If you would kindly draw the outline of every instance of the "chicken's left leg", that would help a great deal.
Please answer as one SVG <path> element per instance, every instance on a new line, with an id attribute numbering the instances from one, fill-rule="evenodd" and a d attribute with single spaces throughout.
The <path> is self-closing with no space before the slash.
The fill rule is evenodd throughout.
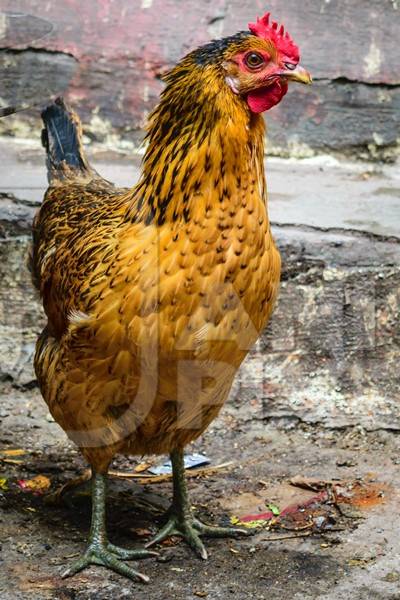
<path id="1" fill-rule="evenodd" d="M 202 535 L 219 538 L 228 537 L 237 537 L 249 535 L 253 533 L 247 530 L 231 527 L 219 527 L 209 526 L 203 523 L 194 517 L 189 500 L 185 474 L 183 449 L 176 449 L 171 454 L 171 458 L 173 473 L 173 500 L 171 508 L 169 512 L 169 519 L 167 523 L 151 541 L 145 547 L 150 547 L 162 541 L 170 536 L 175 535 L 182 537 L 201 559 L 207 560 L 207 551 L 200 537 Z"/>
<path id="2" fill-rule="evenodd" d="M 66 571 L 61 575 L 64 578 L 71 576 L 91 565 L 98 565 L 106 567 L 120 574 L 128 577 L 132 579 L 147 583 L 150 579 L 145 575 L 136 571 L 124 563 L 123 560 L 138 559 L 156 555 L 157 553 L 144 550 L 126 550 L 113 545 L 108 540 L 106 530 L 106 512 L 105 508 L 106 496 L 106 476 L 99 473 L 93 472 L 92 479 L 92 518 L 88 546 L 83 556 L 79 559 Z"/>

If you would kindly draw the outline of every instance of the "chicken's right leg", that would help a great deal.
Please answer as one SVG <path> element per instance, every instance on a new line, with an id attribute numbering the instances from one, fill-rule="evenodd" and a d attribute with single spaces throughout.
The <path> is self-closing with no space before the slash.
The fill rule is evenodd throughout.
<path id="1" fill-rule="evenodd" d="M 106 530 L 106 511 L 105 507 L 106 497 L 106 476 L 99 473 L 93 472 L 92 479 L 92 518 L 88 546 L 83 556 L 62 574 L 63 579 L 77 573 L 90 565 L 98 565 L 106 567 L 120 574 L 128 577 L 132 579 L 147 583 L 150 579 L 145 575 L 136 571 L 124 563 L 123 560 L 139 559 L 157 555 L 157 553 L 146 550 L 126 550 L 113 545 L 108 540 Z"/>
<path id="2" fill-rule="evenodd" d="M 254 531 L 241 529 L 234 527 L 217 527 L 207 525 L 196 519 L 193 513 L 188 495 L 187 485 L 185 477 L 184 454 L 182 449 L 178 449 L 171 452 L 171 459 L 173 471 L 173 500 L 171 508 L 169 512 L 169 518 L 166 524 L 150 542 L 145 547 L 149 547 L 161 542 L 172 535 L 177 535 L 183 538 L 201 559 L 207 559 L 207 551 L 200 537 L 202 535 L 217 538 L 231 537 L 235 538 L 243 536 L 253 535 Z"/>

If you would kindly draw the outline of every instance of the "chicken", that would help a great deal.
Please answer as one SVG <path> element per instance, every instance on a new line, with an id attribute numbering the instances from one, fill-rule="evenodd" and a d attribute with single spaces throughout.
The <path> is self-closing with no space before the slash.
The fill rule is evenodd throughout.
<path id="1" fill-rule="evenodd" d="M 260 114 L 278 104 L 287 91 L 289 81 L 311 83 L 310 74 L 299 65 L 299 50 L 289 35 L 266 15 L 246 31 L 208 44 L 190 53 L 166 75 L 161 101 L 149 118 L 147 145 L 140 181 L 131 189 L 118 189 L 93 170 L 84 155 L 80 119 L 59 99 L 42 112 L 49 179 L 49 187 L 34 222 L 31 264 L 34 282 L 40 293 L 48 322 L 37 343 L 35 367 L 41 392 L 56 422 L 77 445 L 92 468 L 92 521 L 86 553 L 63 574 L 69 576 L 93 563 L 145 582 L 149 579 L 123 562 L 155 554 L 147 549 L 126 550 L 110 545 L 105 530 L 106 473 L 115 455 L 170 454 L 173 467 L 173 498 L 166 525 L 148 546 L 152 546 L 172 534 L 181 536 L 203 560 L 208 557 L 201 536 L 241 536 L 242 530 L 207 526 L 193 516 L 184 477 L 183 448 L 205 430 L 223 407 L 238 368 L 270 318 L 277 294 L 280 275 L 280 256 L 274 244 L 268 219 L 264 164 L 264 120 Z"/>

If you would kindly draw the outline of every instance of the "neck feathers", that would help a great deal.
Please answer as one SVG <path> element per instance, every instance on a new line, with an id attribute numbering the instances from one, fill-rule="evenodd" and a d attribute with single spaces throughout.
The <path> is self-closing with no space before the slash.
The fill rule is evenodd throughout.
<path id="1" fill-rule="evenodd" d="M 251 114 L 245 103 L 230 90 L 218 65 L 212 64 L 203 65 L 196 62 L 190 54 L 174 69 L 166 77 L 167 86 L 162 95 L 161 101 L 150 117 L 147 139 L 148 147 L 144 158 L 142 178 L 135 190 L 136 215 L 138 220 L 161 225 L 165 222 L 187 221 L 203 216 L 214 207 L 232 206 L 236 203 L 243 203 L 243 192 L 251 189 L 264 199 L 265 187 L 263 163 L 264 149 L 264 122 L 262 117 Z"/>

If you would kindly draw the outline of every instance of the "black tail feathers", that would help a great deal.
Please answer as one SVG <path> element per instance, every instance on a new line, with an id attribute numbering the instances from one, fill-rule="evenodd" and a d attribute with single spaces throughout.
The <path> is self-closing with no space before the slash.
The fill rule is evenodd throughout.
<path id="1" fill-rule="evenodd" d="M 80 119 L 74 112 L 67 107 L 62 98 L 57 98 L 54 103 L 45 108 L 41 114 L 45 127 L 42 132 L 42 142 L 47 152 L 47 159 L 48 177 L 49 181 L 70 179 L 79 176 L 86 175 L 92 172 L 84 153 L 82 143 L 82 131 Z"/>

